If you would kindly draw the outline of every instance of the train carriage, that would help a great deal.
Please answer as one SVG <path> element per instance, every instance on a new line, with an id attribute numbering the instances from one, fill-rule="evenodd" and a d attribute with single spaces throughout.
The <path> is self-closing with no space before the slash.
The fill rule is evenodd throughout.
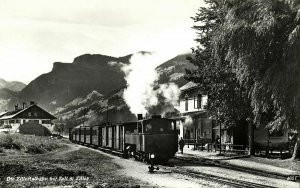
<path id="1" fill-rule="evenodd" d="M 99 126 L 94 126 L 91 128 L 92 132 L 91 130 L 92 139 L 91 144 L 94 146 L 102 146 L 102 128 Z"/>
<path id="2" fill-rule="evenodd" d="M 81 133 L 79 128 L 77 128 L 76 130 L 75 128 L 75 133 L 76 137 L 75 141 L 78 142 L 80 142 L 80 138 L 81 136 L 80 135 Z"/>
<path id="3" fill-rule="evenodd" d="M 80 127 L 79 130 L 80 134 L 80 138 L 79 142 L 82 144 L 86 143 L 85 142 L 85 132 L 86 134 L 85 129 L 84 127 Z"/>
<path id="4" fill-rule="evenodd" d="M 102 144 L 102 147 L 108 147 L 108 130 L 106 126 L 108 125 L 106 125 L 101 128 L 102 142 L 101 140 Z"/>

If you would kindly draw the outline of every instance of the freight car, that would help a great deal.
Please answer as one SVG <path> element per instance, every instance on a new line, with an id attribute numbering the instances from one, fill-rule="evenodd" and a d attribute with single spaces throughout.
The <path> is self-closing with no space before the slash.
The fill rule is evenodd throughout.
<path id="1" fill-rule="evenodd" d="M 87 127 L 77 127 L 71 130 L 70 133 L 69 138 L 72 142 L 98 148 L 107 149 L 121 153 L 125 157 L 133 157 L 137 159 L 153 163 L 165 163 L 174 156 L 178 149 L 178 137 L 176 129 L 176 121 L 171 119 L 161 118 L 161 116 L 156 115 L 149 119 L 143 119 L 133 122 L 118 123 L 112 124 L 107 123 L 106 125 Z"/>

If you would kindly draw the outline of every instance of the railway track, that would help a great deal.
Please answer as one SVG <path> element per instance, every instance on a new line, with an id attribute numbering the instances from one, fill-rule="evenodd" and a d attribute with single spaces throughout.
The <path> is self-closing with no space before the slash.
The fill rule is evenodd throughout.
<path id="1" fill-rule="evenodd" d="M 224 177 L 222 177 L 205 173 L 192 170 L 184 168 L 185 167 L 179 167 L 161 166 L 160 164 L 161 167 L 169 170 L 170 172 L 190 177 L 199 179 L 203 179 L 230 186 L 238 188 L 246 188 L 244 187 L 251 188 L 275 188 L 275 187 L 263 184 L 256 183 L 240 180 Z M 91 147 L 87 145 L 83 145 L 83 146 L 103 151 L 103 152 L 111 154 L 116 156 L 123 157 L 124 157 L 123 153 L 121 152 L 112 150 L 108 148 L 100 147 Z"/>
<path id="2" fill-rule="evenodd" d="M 285 175 L 271 172 L 267 172 L 258 170 L 254 170 L 249 168 L 234 166 L 222 163 L 218 163 L 212 160 L 206 160 L 202 161 L 198 158 L 192 157 L 174 157 L 175 159 L 186 162 L 194 164 L 200 164 L 198 163 L 204 164 L 202 163 L 207 164 L 213 166 L 224 168 L 228 169 L 233 170 L 244 172 L 251 174 L 257 175 L 265 177 L 269 177 L 279 179 L 288 180 L 292 179 L 289 177 L 297 177 L 300 175 Z M 300 179 L 295 179 L 297 180 L 292 180 L 295 181 L 300 182 Z"/>
<path id="3" fill-rule="evenodd" d="M 171 171 L 178 174 L 189 176 L 195 178 L 199 178 L 204 179 L 222 184 L 228 185 L 233 187 L 242 188 L 246 188 L 244 187 L 251 188 L 274 188 L 273 186 L 269 186 L 267 185 L 250 182 L 241 180 L 234 179 L 223 177 L 213 175 L 200 172 L 197 172 L 190 170 L 182 168 L 178 169 L 177 167 L 176 169 L 172 169 Z"/>

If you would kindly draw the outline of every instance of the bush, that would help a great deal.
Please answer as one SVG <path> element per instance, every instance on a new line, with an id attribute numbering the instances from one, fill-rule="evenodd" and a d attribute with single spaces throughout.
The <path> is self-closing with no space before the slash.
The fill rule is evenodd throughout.
<path id="1" fill-rule="evenodd" d="M 0 138 L 0 147 L 2 147 L 6 149 L 13 149 L 20 150 L 21 148 L 21 146 L 19 142 L 15 142 L 12 135 L 8 134 L 9 135 L 1 135 Z"/>
<path id="2" fill-rule="evenodd" d="M 45 153 L 45 152 L 54 150 L 61 147 L 62 145 L 56 140 L 49 138 L 51 137 L 35 136 L 31 135 L 13 134 L 1 135 L 3 134 L 0 135 L 0 147 L 2 147 L 6 149 L 14 149 L 19 150 L 23 148 L 26 153 L 36 154 Z"/>
<path id="3" fill-rule="evenodd" d="M 41 148 L 34 145 L 30 145 L 26 147 L 25 150 L 26 153 L 35 154 L 40 154 L 44 153 L 44 150 Z"/>

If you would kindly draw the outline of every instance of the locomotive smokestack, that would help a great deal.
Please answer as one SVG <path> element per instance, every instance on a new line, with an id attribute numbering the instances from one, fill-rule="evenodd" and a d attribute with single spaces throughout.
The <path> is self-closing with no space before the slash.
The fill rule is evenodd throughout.
<path id="1" fill-rule="evenodd" d="M 137 116 L 138 120 L 142 120 L 143 119 L 143 115 L 141 114 L 137 114 Z"/>

